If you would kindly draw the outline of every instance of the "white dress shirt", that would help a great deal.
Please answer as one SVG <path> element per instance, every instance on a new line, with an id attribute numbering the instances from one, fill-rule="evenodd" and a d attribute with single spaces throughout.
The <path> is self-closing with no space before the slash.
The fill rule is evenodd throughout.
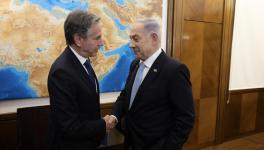
<path id="1" fill-rule="evenodd" d="M 142 82 L 149 71 L 149 70 L 153 64 L 154 62 L 161 53 L 162 51 L 160 47 L 156 52 L 152 54 L 149 58 L 144 61 L 140 60 L 140 64 L 142 61 L 145 66 L 144 71 L 143 69 L 142 81 L 140 82 Z"/>
<path id="2" fill-rule="evenodd" d="M 69 47 L 71 50 L 75 55 L 79 61 L 80 62 L 87 73 L 89 76 L 89 72 L 88 71 L 84 65 L 84 63 L 85 63 L 87 59 L 88 59 L 90 58 L 86 58 L 80 55 L 70 46 Z M 96 92 L 98 92 L 97 89 L 97 84 L 95 80 Z"/>

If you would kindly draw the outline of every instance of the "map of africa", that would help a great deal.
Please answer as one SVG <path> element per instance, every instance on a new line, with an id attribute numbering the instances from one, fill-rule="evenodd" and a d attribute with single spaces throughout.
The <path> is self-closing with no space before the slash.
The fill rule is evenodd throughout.
<path id="1" fill-rule="evenodd" d="M 1 0 L 0 3 L 0 100 L 7 100 L 27 98 L 44 97 L 48 97 L 47 84 L 47 78 L 50 67 L 53 62 L 64 49 L 66 47 L 64 38 L 63 25 L 65 19 L 68 13 L 76 9 L 86 10 L 94 13 L 101 17 L 103 32 L 103 37 L 105 41 L 104 47 L 100 49 L 96 57 L 92 60 L 92 64 L 99 80 L 101 92 L 108 92 L 119 91 L 124 87 L 126 78 L 128 74 L 130 64 L 134 57 L 133 51 L 129 47 L 129 31 L 133 22 L 140 18 L 150 17 L 155 18 L 161 21 L 162 13 L 162 0 L 47 0 Z"/>

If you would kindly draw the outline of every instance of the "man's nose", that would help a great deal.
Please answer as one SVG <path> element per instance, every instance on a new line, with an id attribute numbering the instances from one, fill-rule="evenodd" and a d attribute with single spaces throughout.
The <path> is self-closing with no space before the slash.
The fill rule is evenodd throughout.
<path id="1" fill-rule="evenodd" d="M 100 40 L 99 40 L 98 44 L 99 46 L 103 46 L 105 43 L 106 42 L 102 39 Z"/>

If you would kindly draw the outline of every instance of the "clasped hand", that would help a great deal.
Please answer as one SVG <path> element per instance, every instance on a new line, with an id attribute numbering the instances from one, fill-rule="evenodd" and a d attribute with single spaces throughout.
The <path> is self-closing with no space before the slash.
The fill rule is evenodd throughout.
<path id="1" fill-rule="evenodd" d="M 106 124 L 106 131 L 109 132 L 116 126 L 117 122 L 116 118 L 114 116 L 110 115 L 107 115 L 104 117 L 103 118 Z"/>

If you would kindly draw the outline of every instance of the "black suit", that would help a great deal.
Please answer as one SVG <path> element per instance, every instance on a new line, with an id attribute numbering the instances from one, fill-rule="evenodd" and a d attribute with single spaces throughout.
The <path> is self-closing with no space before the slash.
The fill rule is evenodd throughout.
<path id="1" fill-rule="evenodd" d="M 136 150 L 180 150 L 183 144 L 187 139 L 190 132 L 193 126 L 194 120 L 194 107 L 189 72 L 186 66 L 170 58 L 162 51 L 162 52 L 154 62 L 139 88 L 132 105 L 130 109 L 128 109 L 130 99 L 131 91 L 139 63 L 139 60 L 134 60 L 131 65 L 129 75 L 124 90 L 123 90 L 115 103 L 113 110 L 113 113 L 118 119 L 120 123 L 122 118 L 125 115 L 124 125 L 125 131 L 125 150 L 130 145 Z"/>
<path id="2" fill-rule="evenodd" d="M 101 119 L 100 112 L 99 91 L 97 78 L 96 80 L 97 88 L 97 93 L 95 87 L 95 82 L 90 80 L 87 73 L 84 68 L 80 62 L 71 50 L 67 47 L 61 55 L 56 59 L 51 68 L 49 73 L 48 80 L 48 87 L 50 99 L 51 112 L 50 133 L 50 149 L 57 150 L 94 150 L 98 145 L 105 134 L 106 128 L 104 120 Z"/>

